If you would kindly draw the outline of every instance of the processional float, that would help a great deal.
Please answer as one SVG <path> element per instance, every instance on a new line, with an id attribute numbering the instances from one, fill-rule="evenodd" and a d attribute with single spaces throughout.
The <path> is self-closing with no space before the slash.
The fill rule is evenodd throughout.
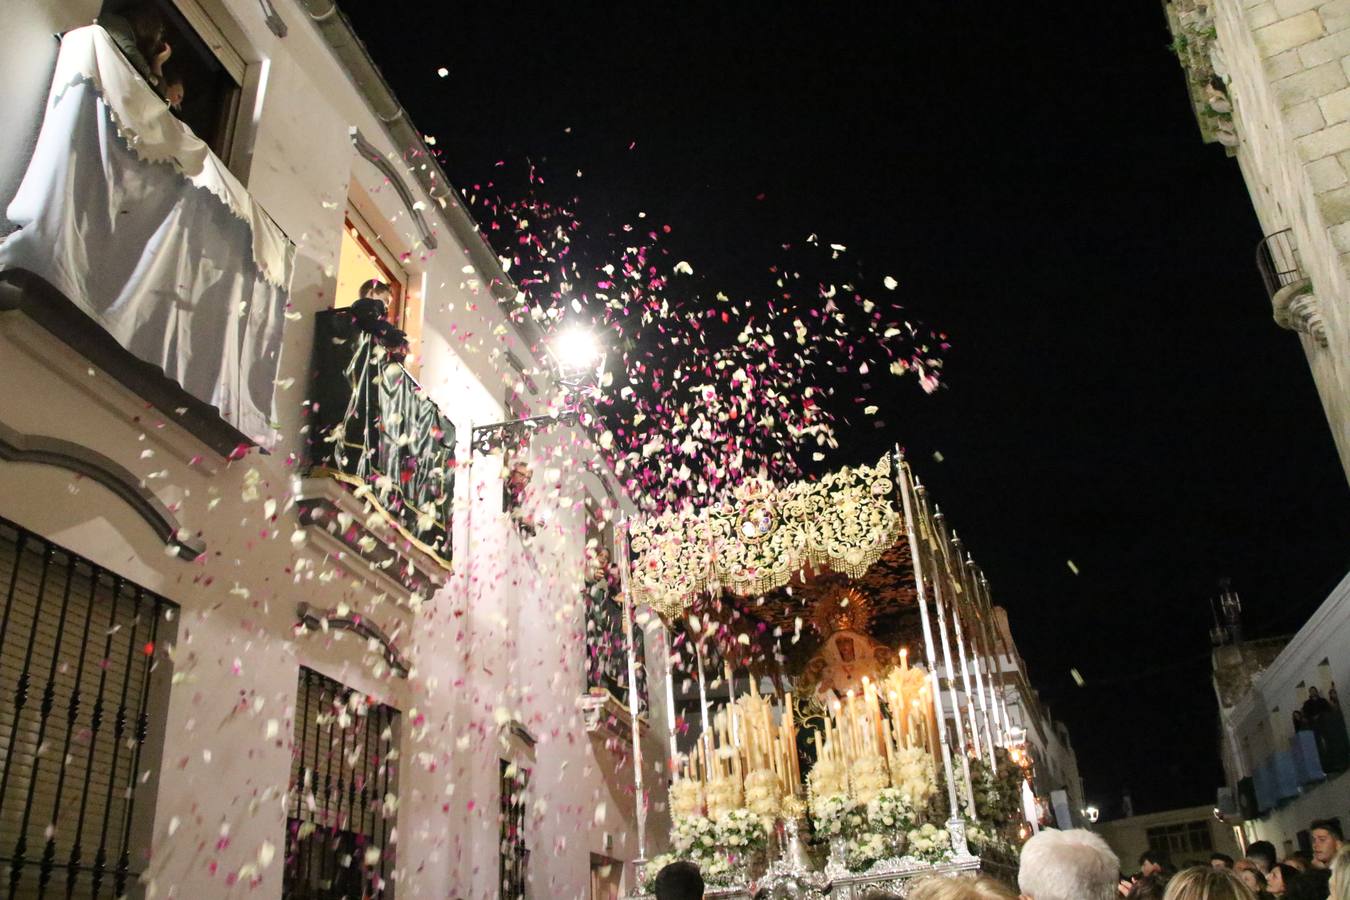
<path id="1" fill-rule="evenodd" d="M 698 863 L 714 897 L 860 896 L 878 887 L 899 888 L 916 877 L 1006 867 L 1029 832 L 1021 811 L 1031 764 L 1023 748 L 1013 743 L 998 654 L 1008 649 L 994 618 L 987 581 L 897 451 L 872 466 L 845 468 L 814 481 L 778 487 L 755 480 L 740 486 L 732 502 L 625 523 L 616 538 L 625 614 L 638 852 L 634 882 L 644 891 L 661 866 L 683 857 Z M 672 824 L 669 850 L 647 860 L 646 802 L 633 637 L 633 610 L 646 606 L 664 625 L 665 711 L 670 728 L 667 767 Z M 697 722 L 682 730 L 676 706 L 673 648 L 683 645 L 693 658 L 683 683 L 697 686 Z M 910 644 L 921 645 L 921 656 L 911 664 Z M 726 696 L 709 702 L 710 686 Z"/>

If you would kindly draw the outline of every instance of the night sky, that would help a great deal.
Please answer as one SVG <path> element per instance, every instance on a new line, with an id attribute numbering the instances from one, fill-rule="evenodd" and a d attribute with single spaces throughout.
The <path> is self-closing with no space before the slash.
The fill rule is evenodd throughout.
<path id="1" fill-rule="evenodd" d="M 1220 781 L 1214 697 L 1209 679 L 1209 601 L 1226 575 L 1242 596 L 1249 635 L 1294 633 L 1350 566 L 1350 495 L 1297 337 L 1275 326 L 1252 257 L 1260 231 L 1235 161 L 1201 140 L 1158 3 L 1091 4 L 903 4 L 904 14 L 836 5 L 687 5 L 639 14 L 614 4 L 440 5 L 417 0 L 343 0 L 342 4 L 421 131 L 435 136 L 449 175 L 460 187 L 497 178 L 505 196 L 527 160 L 582 199 L 583 220 L 627 222 L 638 209 L 675 228 L 671 242 L 708 282 L 729 291 L 761 292 L 778 244 L 814 234 L 846 245 L 872 272 L 894 274 L 909 313 L 951 336 L 943 389 L 928 396 L 910 381 L 874 385 L 886 428 L 859 421 L 825 465 L 870 462 L 897 440 L 988 575 L 1043 699 L 1071 729 L 1090 799 L 1112 815 L 1126 786 L 1139 812 L 1210 802 Z"/>

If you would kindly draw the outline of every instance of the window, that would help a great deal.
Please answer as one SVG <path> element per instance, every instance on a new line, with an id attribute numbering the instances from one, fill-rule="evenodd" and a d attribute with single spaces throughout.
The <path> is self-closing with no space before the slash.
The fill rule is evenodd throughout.
<path id="1" fill-rule="evenodd" d="M 501 900 L 523 900 L 526 895 L 527 868 L 529 852 L 525 840 L 525 795 L 531 771 L 503 759 L 500 763 L 500 827 L 499 879 Z"/>
<path id="2" fill-rule="evenodd" d="M 124 896 L 136 883 L 148 851 L 155 790 L 154 781 L 142 782 L 137 773 L 158 771 L 170 668 L 162 648 L 174 639 L 177 606 L 6 521 L 0 522 L 0 694 L 5 703 L 0 713 L 0 864 L 6 879 L 16 878 L 13 896 L 57 896 Z"/>
<path id="3" fill-rule="evenodd" d="M 389 898 L 394 892 L 388 877 L 394 868 L 390 840 L 396 807 L 398 711 L 303 666 L 300 671 L 294 728 L 294 748 L 288 797 L 289 811 L 282 897 L 298 900 L 336 900 L 340 898 Z"/>
<path id="4" fill-rule="evenodd" d="M 340 251 L 335 301 L 335 308 L 351 306 L 359 296 L 361 285 L 372 278 L 390 284 L 393 296 L 389 308 L 389 320 L 400 328 L 403 317 L 403 299 L 406 292 L 406 278 L 396 260 L 380 242 L 375 232 L 355 209 L 349 209 L 345 220 Z"/>
<path id="5" fill-rule="evenodd" d="M 1208 821 L 1199 820 L 1190 822 L 1151 827 L 1146 832 L 1149 849 L 1162 854 L 1174 861 L 1197 854 L 1206 854 L 1213 851 L 1212 837 Z"/>
<path id="6" fill-rule="evenodd" d="M 135 6 L 149 6 L 160 14 L 165 24 L 165 40 L 173 51 L 165 66 L 183 84 L 184 96 L 177 116 L 229 166 L 246 64 L 208 15 L 192 0 L 105 0 L 99 15 L 120 14 Z"/>
<path id="7" fill-rule="evenodd" d="M 372 278 L 391 285 L 392 296 L 387 317 L 390 322 L 407 333 L 414 360 L 417 354 L 422 322 L 422 307 L 420 294 L 414 287 L 408 274 L 367 217 L 350 205 L 345 220 L 340 250 L 334 306 L 340 308 L 351 306 L 359 296 L 361 285 Z"/>

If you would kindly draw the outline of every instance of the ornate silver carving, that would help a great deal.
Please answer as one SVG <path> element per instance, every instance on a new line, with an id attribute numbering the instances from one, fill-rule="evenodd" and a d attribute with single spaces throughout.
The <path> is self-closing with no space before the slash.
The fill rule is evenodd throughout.
<path id="1" fill-rule="evenodd" d="M 957 860 L 975 859 L 969 850 L 966 835 L 966 820 L 954 814 L 946 823 L 947 830 L 950 838 L 953 857 Z"/>

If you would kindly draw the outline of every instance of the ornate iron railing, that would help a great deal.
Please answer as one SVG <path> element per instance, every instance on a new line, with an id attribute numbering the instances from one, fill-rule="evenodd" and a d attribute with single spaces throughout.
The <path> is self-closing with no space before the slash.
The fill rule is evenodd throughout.
<path id="1" fill-rule="evenodd" d="M 146 758 L 160 753 L 152 722 L 162 719 L 167 696 L 169 663 L 159 647 L 172 638 L 175 605 L 5 520 L 0 522 L 0 691 L 5 701 L 0 713 L 0 868 L 10 896 L 123 897 L 135 882 L 149 846 L 153 783 L 143 784 L 137 773 L 159 766 Z"/>
<path id="2" fill-rule="evenodd" d="M 313 399 L 316 405 L 311 442 L 311 471 L 337 478 L 359 490 L 412 541 L 445 563 L 451 559 L 451 512 L 453 499 L 455 428 L 402 364 L 392 360 L 346 310 L 329 310 L 317 315 Z"/>
<path id="3" fill-rule="evenodd" d="M 1282 288 L 1306 279 L 1298 258 L 1297 249 L 1294 243 L 1290 229 L 1285 229 L 1267 236 L 1258 243 L 1255 254 L 1256 264 L 1269 298 L 1273 299 Z"/>
<path id="4" fill-rule="evenodd" d="M 530 770 L 513 764 L 505 760 L 500 760 L 499 790 L 500 794 L 499 831 L 499 895 L 502 900 L 524 900 L 526 893 L 529 851 L 525 841 L 526 805 L 525 794 L 529 784 Z"/>
<path id="5" fill-rule="evenodd" d="M 592 579 L 585 587 L 586 639 L 586 692 L 597 695 L 609 694 L 625 709 L 628 705 L 628 682 L 627 649 L 623 618 L 623 606 L 615 579 L 601 576 Z M 645 713 L 648 705 L 644 650 L 641 642 L 642 630 L 635 622 L 632 631 L 634 636 L 639 714 Z"/>

